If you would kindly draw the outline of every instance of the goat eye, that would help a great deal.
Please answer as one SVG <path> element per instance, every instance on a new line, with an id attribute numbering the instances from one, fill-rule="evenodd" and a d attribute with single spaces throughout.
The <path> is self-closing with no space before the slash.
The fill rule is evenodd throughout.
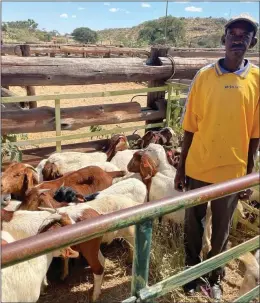
<path id="1" fill-rule="evenodd" d="M 21 175 L 21 173 L 18 173 L 13 176 L 16 177 L 17 177 Z"/>

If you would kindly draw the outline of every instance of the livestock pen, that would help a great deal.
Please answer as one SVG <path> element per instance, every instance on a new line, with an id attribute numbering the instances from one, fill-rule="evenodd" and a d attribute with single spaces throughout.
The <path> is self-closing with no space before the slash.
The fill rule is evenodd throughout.
<path id="1" fill-rule="evenodd" d="M 170 55 L 160 57 L 158 50 L 156 56 L 150 58 L 150 65 L 145 66 L 138 61 L 131 61 L 127 59 L 116 61 L 118 65 L 113 71 L 111 63 L 113 59 L 101 59 L 109 61 L 97 61 L 92 65 L 83 66 L 84 73 L 77 75 L 78 67 L 65 73 L 65 68 L 69 69 L 75 61 L 68 62 L 68 66 L 60 61 L 50 61 L 49 70 L 41 70 L 34 66 L 36 58 L 19 58 L 27 61 L 12 60 L 6 60 L 3 75 L 4 84 L 8 86 L 15 85 L 46 85 L 79 83 L 101 83 L 123 81 L 149 81 L 149 87 L 136 90 L 130 90 L 75 94 L 60 94 L 18 97 L 2 97 L 3 104 L 36 101 L 55 100 L 55 109 L 49 108 L 39 108 L 27 111 L 7 111 L 2 113 L 2 134 L 32 132 L 43 132 L 55 130 L 57 136 L 35 140 L 24 140 L 11 143 L 11 145 L 22 146 L 32 144 L 40 144 L 48 142 L 56 142 L 56 151 L 67 150 L 67 146 L 62 145 L 62 141 L 90 137 L 101 134 L 105 135 L 139 129 L 146 129 L 171 125 L 172 114 L 172 108 L 180 105 L 180 92 L 186 89 L 191 80 L 178 80 L 178 78 L 187 78 L 190 69 L 193 76 L 199 67 L 204 65 L 207 61 L 199 59 L 196 64 L 191 64 L 191 59 L 183 61 Z M 18 241 L 3 248 L 2 253 L 2 266 L 4 267 L 70 244 L 78 243 L 95 237 L 106 232 L 136 224 L 136 247 L 133 267 L 132 290 L 132 296 L 122 302 L 150 302 L 154 299 L 219 266 L 226 263 L 244 253 L 259 247 L 259 238 L 256 237 L 212 259 L 205 261 L 199 265 L 160 282 L 151 287 L 147 287 L 148 279 L 149 255 L 151 243 L 152 227 L 152 220 L 157 217 L 184 208 L 203 203 L 214 198 L 226 195 L 247 188 L 259 185 L 259 178 L 256 173 L 243 178 L 183 194 L 177 198 L 172 198 L 156 201 L 117 213 L 106 215 L 101 219 L 84 222 L 71 227 L 67 227 L 58 232 L 51 232 L 51 238 L 44 234 Z M 131 102 L 117 106 L 113 105 L 106 105 L 88 106 L 65 111 L 61 107 L 62 99 L 87 98 L 113 96 L 118 96 L 128 94 L 142 94 L 147 93 L 147 107 L 142 108 L 135 102 Z M 61 130 L 76 130 L 84 126 L 103 125 L 136 121 L 145 121 L 146 125 L 121 128 L 114 128 L 109 130 L 62 136 Z M 35 164 L 35 159 L 26 156 L 23 161 L 27 163 Z M 259 288 L 250 292 L 246 298 L 254 298 Z M 30 155 L 24 149 L 24 155 L 29 156 L 37 153 L 39 149 L 30 150 Z M 39 76 L 34 79 L 29 75 L 32 71 Z M 41 154 L 45 156 L 50 151 L 43 148 Z M 86 151 L 94 143 L 88 142 Z M 38 246 L 39 241 L 43 241 L 44 247 Z M 56 69 L 55 62 L 60 65 L 60 69 Z M 124 70 L 132 64 L 130 71 Z M 21 254 L 20 244 L 24 248 Z M 11 67 L 13 61 L 17 66 Z M 44 61 L 38 61 L 43 66 Z M 25 71 L 20 67 L 25 65 Z M 255 225 L 251 228 L 257 230 Z M 100 149 L 100 144 L 95 145 Z"/>

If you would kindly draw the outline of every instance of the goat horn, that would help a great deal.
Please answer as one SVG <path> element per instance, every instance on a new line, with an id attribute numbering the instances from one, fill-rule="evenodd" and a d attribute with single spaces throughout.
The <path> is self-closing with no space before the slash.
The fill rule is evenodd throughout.
<path id="1" fill-rule="evenodd" d="M 34 172 L 38 174 L 37 170 L 32 166 L 28 164 L 25 164 L 25 168 L 26 167 L 33 170 Z"/>
<path id="2" fill-rule="evenodd" d="M 38 207 L 39 210 L 48 211 L 53 214 L 57 213 L 57 210 L 53 208 Z"/>

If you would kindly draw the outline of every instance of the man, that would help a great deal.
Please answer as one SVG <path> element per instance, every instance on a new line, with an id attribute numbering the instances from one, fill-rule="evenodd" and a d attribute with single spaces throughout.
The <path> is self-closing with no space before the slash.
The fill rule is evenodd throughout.
<path id="1" fill-rule="evenodd" d="M 254 161 L 259 145 L 259 68 L 244 58 L 247 50 L 255 46 L 257 42 L 256 34 L 258 25 L 248 16 L 239 16 L 229 21 L 225 27 L 225 33 L 222 38 L 222 42 L 225 47 L 225 57 L 212 64 L 201 69 L 195 76 L 188 95 L 183 121 L 184 137 L 180 161 L 175 178 L 175 188 L 181 191 L 185 189 L 190 190 L 211 184 L 222 182 L 252 173 Z M 212 233 L 211 244 L 212 248 L 208 255 L 208 259 L 226 250 L 232 217 L 238 202 L 239 194 L 234 194 L 226 197 L 211 201 L 212 219 Z M 185 215 L 185 262 L 187 266 L 193 266 L 201 262 L 200 255 L 202 243 L 203 230 L 202 221 L 206 214 L 207 203 L 187 209 Z M 220 299 L 222 294 L 221 280 L 224 276 L 224 268 L 218 268 L 207 277 L 210 284 L 210 294 L 215 299 Z M 184 290 L 191 295 L 199 285 L 200 278 L 185 285 Z M 247 197 L 247 192 L 240 193 L 243 198 Z"/>

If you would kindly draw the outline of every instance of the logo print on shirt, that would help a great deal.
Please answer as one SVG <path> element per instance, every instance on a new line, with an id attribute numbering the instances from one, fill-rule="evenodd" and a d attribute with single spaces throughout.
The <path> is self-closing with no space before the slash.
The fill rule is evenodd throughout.
<path id="1" fill-rule="evenodd" d="M 223 88 L 228 89 L 235 89 L 242 88 L 242 86 L 240 85 L 225 85 L 225 87 Z"/>

